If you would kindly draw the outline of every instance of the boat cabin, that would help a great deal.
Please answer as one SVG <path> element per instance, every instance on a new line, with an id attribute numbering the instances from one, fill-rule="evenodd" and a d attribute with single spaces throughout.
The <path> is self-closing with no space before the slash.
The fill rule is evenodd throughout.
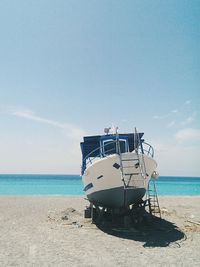
<path id="1" fill-rule="evenodd" d="M 88 136 L 83 138 L 84 141 L 79 145 L 81 145 L 82 157 L 82 174 L 83 174 L 86 168 L 88 160 L 90 162 L 95 158 L 100 158 L 109 156 L 109 155 L 122 153 L 131 152 L 137 147 L 138 147 L 139 142 L 141 145 L 144 141 L 142 137 L 144 133 L 137 133 L 137 137 L 134 133 L 130 133 L 126 134 L 118 134 L 116 135 L 110 134 L 99 136 L 101 135 L 95 136 Z"/>

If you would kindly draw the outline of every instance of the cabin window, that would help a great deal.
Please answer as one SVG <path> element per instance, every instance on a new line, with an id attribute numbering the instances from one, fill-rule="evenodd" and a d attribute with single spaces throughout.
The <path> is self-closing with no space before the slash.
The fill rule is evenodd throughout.
<path id="1" fill-rule="evenodd" d="M 103 153 L 104 155 L 108 155 L 112 154 L 119 153 L 116 141 L 114 140 L 106 140 L 104 141 L 103 142 Z M 119 140 L 120 148 L 120 152 L 123 153 L 127 152 L 128 148 L 127 150 L 127 141 L 122 139 Z"/>
<path id="2" fill-rule="evenodd" d="M 109 141 L 104 141 L 103 144 L 104 155 L 109 155 L 115 153 L 116 153 L 116 142 L 112 140 L 107 140 Z"/>
<path id="3" fill-rule="evenodd" d="M 127 152 L 126 144 L 126 140 L 121 140 L 119 141 L 120 143 L 120 152 L 123 153 Z"/>

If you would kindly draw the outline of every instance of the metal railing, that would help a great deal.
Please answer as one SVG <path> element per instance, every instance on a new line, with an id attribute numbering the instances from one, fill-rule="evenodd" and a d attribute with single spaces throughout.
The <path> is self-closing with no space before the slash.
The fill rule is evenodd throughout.
<path id="1" fill-rule="evenodd" d="M 84 163 L 85 161 L 85 168 L 89 165 L 87 164 L 92 164 L 96 159 L 103 158 L 107 157 L 113 154 L 117 154 L 116 149 L 116 148 L 111 149 L 106 151 L 106 152 L 105 154 L 102 148 L 102 146 L 99 146 L 99 147 L 91 151 L 83 160 Z M 112 144 L 116 144 L 117 141 L 115 139 L 114 141 L 109 143 L 109 144 L 104 145 L 104 148 L 109 145 Z M 90 155 L 96 154 L 95 153 L 96 151 L 99 151 L 99 154 L 96 156 L 94 157 Z M 111 154 L 108 154 L 109 153 Z"/>
<path id="2" fill-rule="evenodd" d="M 153 147 L 149 144 L 145 142 L 142 143 L 143 154 L 144 154 L 153 158 L 154 156 L 154 151 Z"/>
<path id="3" fill-rule="evenodd" d="M 109 144 L 104 144 L 104 150 L 101 145 L 97 148 L 93 150 L 84 158 L 82 162 L 83 162 L 81 169 L 83 175 L 84 170 L 86 169 L 88 165 L 94 163 L 94 161 L 100 158 L 105 158 L 111 155 L 118 154 L 120 153 L 120 149 L 116 146 L 119 146 L 119 140 L 117 139 L 113 141 L 108 143 Z M 153 158 L 154 156 L 154 151 L 153 147 L 149 144 L 145 142 L 141 142 L 143 143 L 137 148 L 139 149 L 138 152 L 140 154 L 144 154 L 148 156 Z M 105 148 L 112 144 L 115 144 L 115 147 L 111 149 L 105 151 Z M 98 153 L 96 157 L 90 155 L 96 154 L 95 153 L 96 151 L 99 151 L 99 155 Z M 136 150 L 134 150 L 130 152 L 134 152 Z"/>

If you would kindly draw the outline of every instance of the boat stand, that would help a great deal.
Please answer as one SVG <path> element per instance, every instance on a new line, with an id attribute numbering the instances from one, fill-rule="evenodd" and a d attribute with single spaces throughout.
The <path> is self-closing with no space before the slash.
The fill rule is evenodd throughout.
<path id="1" fill-rule="evenodd" d="M 101 207 L 96 204 L 94 204 L 90 202 L 90 205 L 86 207 L 85 212 L 85 218 L 91 218 L 93 223 L 100 226 L 118 226 L 128 228 L 139 224 L 145 220 L 150 220 L 149 212 L 148 214 L 145 209 L 148 204 L 147 200 L 143 201 L 142 199 L 140 202 L 134 204 L 127 207 L 117 208 L 111 208 Z"/>

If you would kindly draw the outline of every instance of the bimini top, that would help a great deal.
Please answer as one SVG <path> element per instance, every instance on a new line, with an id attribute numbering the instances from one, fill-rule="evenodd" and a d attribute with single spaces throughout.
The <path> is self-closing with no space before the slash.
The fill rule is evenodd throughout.
<path id="1" fill-rule="evenodd" d="M 121 147 L 120 148 L 120 152 L 123 153 L 127 152 L 131 152 L 137 147 L 138 147 L 139 142 L 141 145 L 144 141 L 141 137 L 145 134 L 143 133 L 138 133 L 136 134 L 132 133 L 129 133 L 125 134 L 111 134 L 103 135 L 91 136 L 87 136 L 83 138 L 83 142 L 80 143 L 81 147 L 82 155 L 82 175 L 86 167 L 86 162 L 88 159 L 100 157 L 105 157 L 109 155 L 119 153 L 117 147 Z M 118 146 L 116 144 L 118 141 Z"/>

